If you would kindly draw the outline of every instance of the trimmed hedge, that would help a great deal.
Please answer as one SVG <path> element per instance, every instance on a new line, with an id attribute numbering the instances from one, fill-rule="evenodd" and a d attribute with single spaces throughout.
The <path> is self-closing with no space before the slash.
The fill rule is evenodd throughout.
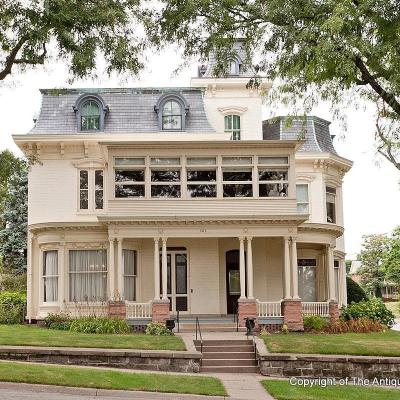
<path id="1" fill-rule="evenodd" d="M 365 292 L 357 282 L 353 281 L 350 277 L 346 277 L 347 293 L 347 301 L 349 305 L 353 302 L 357 303 L 359 302 L 368 300 L 368 297 Z"/>

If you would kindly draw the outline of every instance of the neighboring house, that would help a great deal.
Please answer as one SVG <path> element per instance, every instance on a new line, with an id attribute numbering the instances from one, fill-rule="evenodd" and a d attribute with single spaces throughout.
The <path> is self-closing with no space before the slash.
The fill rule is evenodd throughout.
<path id="1" fill-rule="evenodd" d="M 399 295 L 399 289 L 397 284 L 384 280 L 382 290 L 382 298 L 385 300 L 397 300 Z M 358 260 L 353 260 L 350 267 L 349 276 L 356 282 L 360 285 L 362 276 L 360 275 L 359 271 L 362 266 L 362 262 Z"/>
<path id="2" fill-rule="evenodd" d="M 34 127 L 27 135 L 14 135 L 14 141 L 27 156 L 35 155 L 41 161 L 32 167 L 29 176 L 28 320 L 40 320 L 50 312 L 64 310 L 84 312 L 95 309 L 106 312 L 116 304 L 105 304 L 111 300 L 120 301 L 118 311 L 129 320 L 144 323 L 150 319 L 162 321 L 179 310 L 181 315 L 220 317 L 238 311 L 241 325 L 245 316 L 256 316 L 260 323 L 285 322 L 292 330 L 301 329 L 303 314 L 336 315 L 338 307 L 346 303 L 343 227 L 342 179 L 353 163 L 337 154 L 332 143 L 328 122 L 317 117 L 289 121 L 284 117 L 262 121 L 262 94 L 270 88 L 270 83 L 262 80 L 259 89 L 245 88 L 253 72 L 244 69 L 239 52 L 228 77 L 218 78 L 212 76 L 212 56 L 207 66 L 199 67 L 199 77 L 193 78 L 190 87 L 90 89 L 42 89 L 42 108 Z"/>

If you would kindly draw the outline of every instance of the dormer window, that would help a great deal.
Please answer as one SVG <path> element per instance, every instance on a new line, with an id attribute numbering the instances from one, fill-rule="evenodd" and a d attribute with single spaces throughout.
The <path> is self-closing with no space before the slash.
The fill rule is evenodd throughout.
<path id="1" fill-rule="evenodd" d="M 176 101 L 171 101 L 166 102 L 163 107 L 162 116 L 162 130 L 182 130 L 182 110 L 180 104 Z"/>
<path id="2" fill-rule="evenodd" d="M 184 131 L 186 126 L 186 116 L 189 111 L 189 106 L 186 101 L 184 97 L 179 94 L 171 93 L 172 94 L 166 93 L 160 97 L 157 103 L 154 107 L 155 112 L 158 114 L 159 129 L 163 131 Z"/>
<path id="3" fill-rule="evenodd" d="M 100 107 L 95 101 L 89 100 L 83 104 L 81 112 L 81 130 L 85 131 L 92 130 L 100 130 Z"/>
<path id="4" fill-rule="evenodd" d="M 84 132 L 103 131 L 104 127 L 105 115 L 109 110 L 108 106 L 104 103 L 103 99 L 99 95 L 91 94 L 85 94 L 80 96 L 73 107 L 74 112 L 76 113 L 77 123 L 77 131 Z"/>

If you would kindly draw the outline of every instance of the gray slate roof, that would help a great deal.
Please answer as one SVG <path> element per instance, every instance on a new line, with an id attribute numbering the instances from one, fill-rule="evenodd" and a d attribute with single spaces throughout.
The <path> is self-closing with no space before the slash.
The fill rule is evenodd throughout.
<path id="1" fill-rule="evenodd" d="M 299 117 L 293 117 L 282 116 L 263 121 L 263 140 L 270 140 L 302 139 L 306 142 L 300 147 L 299 152 L 327 152 L 336 155 L 338 155 L 333 145 L 329 129 L 330 122 L 315 116 Z"/>
<path id="2" fill-rule="evenodd" d="M 189 105 L 189 111 L 186 117 L 186 127 L 185 132 L 192 133 L 200 133 L 215 132 L 208 120 L 204 110 L 202 89 L 183 88 L 148 88 L 84 89 L 42 89 L 42 104 L 40 114 L 33 129 L 29 133 L 36 134 L 59 134 L 78 133 L 76 115 L 73 109 L 77 99 L 83 94 L 96 94 L 102 97 L 109 110 L 105 118 L 104 133 L 142 133 L 159 131 L 157 114 L 154 109 L 158 99 L 164 94 L 168 93 L 181 95 Z"/>

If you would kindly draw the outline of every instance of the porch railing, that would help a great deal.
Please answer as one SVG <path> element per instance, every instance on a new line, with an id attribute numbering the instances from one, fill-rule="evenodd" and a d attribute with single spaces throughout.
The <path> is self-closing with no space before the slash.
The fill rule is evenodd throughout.
<path id="1" fill-rule="evenodd" d="M 127 302 L 126 305 L 126 318 L 129 319 L 140 319 L 151 318 L 152 316 L 152 307 L 150 302 L 146 303 Z"/>
<path id="2" fill-rule="evenodd" d="M 108 307 L 107 303 L 103 302 L 75 302 L 73 303 L 67 303 L 64 307 L 64 311 L 70 314 L 71 316 L 76 318 L 89 316 L 104 317 L 108 317 Z"/>
<path id="3" fill-rule="evenodd" d="M 327 302 L 302 302 L 302 312 L 304 316 L 313 316 L 315 315 L 323 317 L 329 317 L 329 303 Z"/>
<path id="4" fill-rule="evenodd" d="M 257 311 L 258 317 L 282 317 L 281 306 L 281 301 L 267 302 L 261 302 L 257 300 Z"/>

